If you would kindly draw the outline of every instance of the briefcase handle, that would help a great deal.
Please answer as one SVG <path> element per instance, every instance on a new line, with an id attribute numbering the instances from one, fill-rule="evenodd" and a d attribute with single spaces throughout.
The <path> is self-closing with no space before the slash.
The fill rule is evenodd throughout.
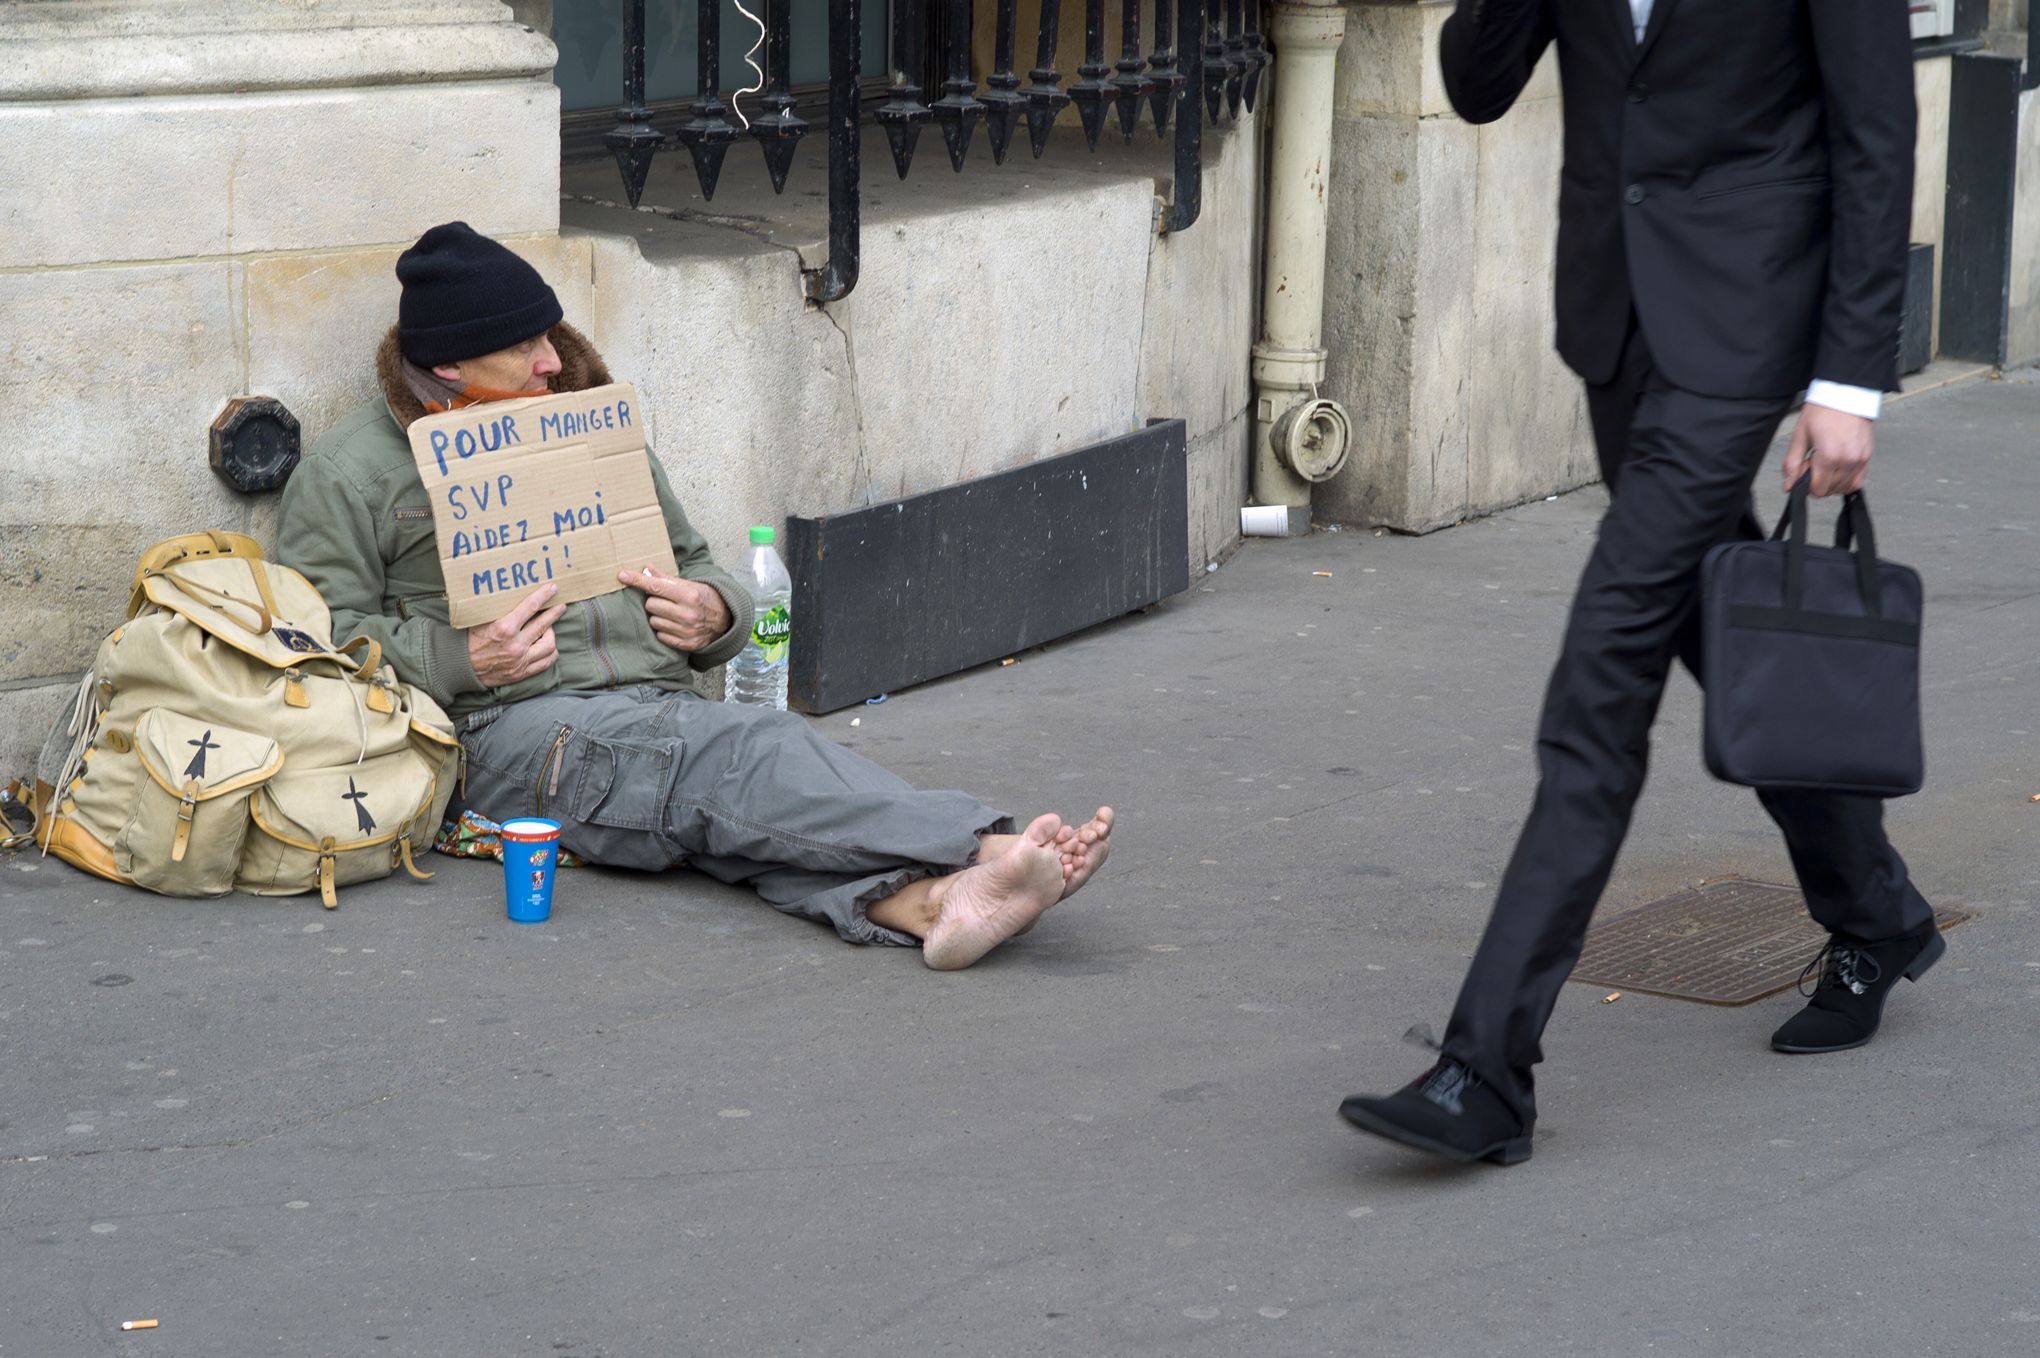
<path id="1" fill-rule="evenodd" d="M 1842 551 L 1854 550 L 1860 593 L 1867 617 L 1882 617 L 1874 530 L 1864 493 L 1857 491 L 1846 494 L 1836 527 L 1834 546 Z M 1792 487 L 1785 510 L 1771 538 L 1787 541 L 1784 606 L 1789 612 L 1798 613 L 1802 606 L 1811 475 L 1809 471 Z"/>

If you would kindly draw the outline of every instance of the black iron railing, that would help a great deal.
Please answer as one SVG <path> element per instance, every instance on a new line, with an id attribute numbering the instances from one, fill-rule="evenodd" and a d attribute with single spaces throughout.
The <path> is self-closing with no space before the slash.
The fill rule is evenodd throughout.
<path id="1" fill-rule="evenodd" d="M 1085 57 L 1067 90 L 1055 65 L 1062 0 L 1041 0 L 1036 60 L 1023 89 L 1016 65 L 1017 0 L 995 0 L 995 66 L 980 90 L 969 71 L 974 0 L 892 0 L 892 86 L 868 116 L 884 130 L 899 177 L 907 177 L 923 127 L 938 126 L 954 170 L 961 171 L 981 123 L 996 163 L 1004 163 L 1021 120 L 1027 123 L 1032 154 L 1042 156 L 1057 116 L 1074 102 L 1089 146 L 1094 150 L 1113 111 L 1128 143 L 1138 130 L 1144 104 L 1158 137 L 1174 129 L 1174 197 L 1164 216 L 1164 230 L 1185 230 L 1200 212 L 1203 125 L 1235 118 L 1255 104 L 1263 68 L 1272 60 L 1259 31 L 1260 0 L 1155 0 L 1155 47 L 1143 58 L 1139 0 L 1119 0 L 1119 57 L 1107 63 L 1108 0 L 1084 0 Z M 688 149 L 705 199 L 713 198 L 727 152 L 746 139 L 759 144 L 775 191 L 783 192 L 797 145 L 814 128 L 796 113 L 790 86 L 790 0 L 757 0 L 765 31 L 762 46 L 762 112 L 748 117 L 722 98 L 721 0 L 698 0 L 697 95 L 670 134 L 656 128 L 645 102 L 645 0 L 626 0 L 623 10 L 623 105 L 605 141 L 616 158 L 631 206 L 638 205 L 656 152 L 673 143 Z M 829 259 L 823 268 L 804 272 L 805 295 L 816 305 L 841 299 L 853 289 L 858 278 L 861 91 L 862 0 L 829 0 Z M 917 79 L 928 72 L 929 9 L 943 5 L 940 95 L 930 103 Z"/>

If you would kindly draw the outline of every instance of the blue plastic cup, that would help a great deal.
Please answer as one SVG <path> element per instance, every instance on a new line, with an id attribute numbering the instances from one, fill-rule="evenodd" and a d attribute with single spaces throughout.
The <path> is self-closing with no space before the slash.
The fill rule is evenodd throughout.
<path id="1" fill-rule="evenodd" d="M 543 923 L 550 918 L 558 860 L 561 826 L 555 821 L 524 817 L 503 823 L 500 833 L 505 879 L 508 920 L 520 923 Z"/>

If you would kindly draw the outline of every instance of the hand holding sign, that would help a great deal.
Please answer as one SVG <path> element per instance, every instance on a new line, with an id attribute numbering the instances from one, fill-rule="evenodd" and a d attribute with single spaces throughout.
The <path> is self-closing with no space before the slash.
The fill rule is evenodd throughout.
<path id="1" fill-rule="evenodd" d="M 554 584 L 546 583 L 526 596 L 511 612 L 493 622 L 467 630 L 470 657 L 477 679 L 490 688 L 502 687 L 544 671 L 557 661 L 558 652 L 552 628 L 564 612 L 565 604 L 546 608 L 558 592 Z"/>
<path id="2" fill-rule="evenodd" d="M 649 565 L 643 568 L 619 571 L 619 582 L 643 591 L 645 608 L 653 631 L 666 646 L 686 654 L 701 650 L 728 631 L 734 619 L 720 593 L 711 586 L 680 577 L 661 574 Z"/>
<path id="3" fill-rule="evenodd" d="M 555 584 L 559 602 L 569 603 L 616 591 L 618 568 L 645 561 L 677 573 L 669 532 L 647 454 L 638 397 L 629 384 L 611 384 L 584 390 L 490 402 L 417 419 L 407 429 L 413 455 L 432 512 L 452 625 L 467 629 L 503 617 L 537 585 Z"/>

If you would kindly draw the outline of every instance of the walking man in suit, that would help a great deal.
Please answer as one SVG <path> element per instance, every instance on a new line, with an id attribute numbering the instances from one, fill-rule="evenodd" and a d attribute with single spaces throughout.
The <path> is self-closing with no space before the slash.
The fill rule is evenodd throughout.
<path id="1" fill-rule="evenodd" d="M 1539 1040 L 1609 876 L 1645 778 L 1650 728 L 1674 657 L 1699 674 L 1697 599 L 1702 558 L 1718 542 L 1759 536 L 1749 489 L 1782 417 L 1805 394 L 1783 472 L 1788 486 L 1810 471 L 1815 496 L 1851 492 L 1864 483 L 1882 391 L 1893 390 L 1910 214 L 1915 111 L 1906 0 L 1461 0 L 1441 32 L 1442 78 L 1454 108 L 1472 124 L 1507 112 L 1550 42 L 1558 45 L 1565 134 L 1556 271 L 1557 350 L 1584 382 L 1599 461 L 1612 500 L 1579 586 L 1540 720 L 1538 791 L 1432 1069 L 1392 1096 L 1347 1098 L 1340 1112 L 1359 1128 L 1458 1161 L 1520 1162 L 1530 1155 Z M 1782 831 L 1812 915 L 1831 932 L 1811 1002 L 1772 1036 L 1779 1052 L 1826 1053 L 1867 1043 L 1898 977 L 1916 979 L 1945 951 L 1930 910 L 1883 831 L 1881 801 L 1854 795 L 1763 791 L 1759 799 Z"/>

